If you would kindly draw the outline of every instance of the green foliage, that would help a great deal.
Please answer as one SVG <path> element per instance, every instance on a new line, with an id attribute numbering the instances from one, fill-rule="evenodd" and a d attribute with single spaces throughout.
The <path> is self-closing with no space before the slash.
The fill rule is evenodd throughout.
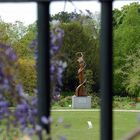
<path id="1" fill-rule="evenodd" d="M 86 64 L 86 69 L 91 69 L 93 73 L 93 75 L 92 80 L 94 76 L 96 90 L 98 90 L 99 86 L 99 23 L 93 14 L 89 11 L 88 10 L 86 14 L 81 13 L 79 14 L 75 12 L 69 13 L 65 12 L 61 12 L 51 17 L 51 20 L 56 20 L 60 21 L 60 26 L 64 31 L 65 36 L 64 37 L 63 41 L 63 45 L 61 49 L 61 53 L 65 55 L 63 59 L 66 59 L 68 65 L 64 73 L 63 81 L 64 85 L 63 90 L 66 91 L 74 91 L 75 89 L 78 85 L 78 77 L 77 73 L 78 69 L 78 64 L 76 56 L 77 51 L 78 52 L 82 52 L 84 53 L 84 57 Z M 52 25 L 52 27 L 57 25 Z"/>
<path id="2" fill-rule="evenodd" d="M 62 92 L 61 95 L 60 99 L 57 101 L 52 102 L 52 108 L 54 109 L 67 108 L 71 108 L 72 104 L 72 97 L 74 94 L 74 92 Z M 101 101 L 99 96 L 92 94 L 91 104 L 91 108 L 98 109 L 96 108 L 100 108 L 100 103 Z"/>
<path id="3" fill-rule="evenodd" d="M 5 21 L 1 21 L 3 20 L 0 18 L 0 43 L 5 44 L 10 44 L 10 41 L 8 33 L 10 28 L 10 25 L 9 24 L 4 22 Z"/>
<path id="4" fill-rule="evenodd" d="M 136 102 L 135 98 L 129 97 L 128 96 L 126 97 L 114 96 L 113 99 L 113 108 L 116 109 L 136 109 Z"/>
<path id="5" fill-rule="evenodd" d="M 23 85 L 25 92 L 31 94 L 29 95 L 33 94 L 35 87 L 36 89 L 37 76 L 36 78 L 37 74 L 36 76 L 35 62 L 34 60 L 24 59 L 19 59 L 19 69 L 18 78 L 18 82 L 21 82 Z"/>
<path id="6" fill-rule="evenodd" d="M 119 13 L 120 15 L 119 16 L 123 16 L 123 17 L 121 24 L 117 25 L 117 28 L 114 28 L 114 90 L 115 94 L 119 94 L 120 95 L 125 93 L 126 94 L 132 96 L 138 96 L 139 94 L 139 88 L 140 90 L 139 83 L 138 85 L 140 79 L 139 72 L 139 56 L 140 44 L 139 40 L 140 36 L 139 24 L 140 26 L 140 15 L 139 11 L 140 5 L 137 3 L 133 3 L 131 4 L 123 7 L 122 10 L 121 10 L 123 15 L 121 15 L 121 13 Z M 124 15 L 125 12 L 125 17 Z"/>
<path id="7" fill-rule="evenodd" d="M 34 53 L 29 47 L 29 46 L 32 41 L 32 40 L 36 38 L 36 24 L 34 23 L 30 25 L 27 27 L 24 26 L 23 23 L 18 21 L 14 23 L 7 23 L 3 22 L 0 18 L 0 42 L 5 44 L 12 45 L 12 47 L 15 51 L 19 59 L 19 67 L 17 67 L 18 74 L 17 78 L 19 82 L 23 83 L 24 88 L 27 93 L 29 92 L 29 94 L 33 93 L 33 90 L 36 86 L 36 76 L 35 63 L 33 59 L 33 55 Z"/>
<path id="8" fill-rule="evenodd" d="M 70 96 L 74 95 L 74 92 L 69 91 L 71 92 L 69 92 L 65 91 L 61 93 L 61 96 L 64 97 Z"/>
<path id="9" fill-rule="evenodd" d="M 115 27 L 115 28 L 119 26 L 121 24 L 122 24 L 123 19 L 124 15 L 124 13 L 123 15 L 119 9 L 114 9 L 113 12 L 113 27 Z"/>
<path id="10" fill-rule="evenodd" d="M 127 73 L 127 77 L 124 83 L 125 87 L 126 85 L 126 90 L 130 95 L 135 96 L 140 96 L 140 83 L 139 85 L 140 81 L 140 54 L 139 56 L 140 52 L 140 47 L 138 48 L 136 53 L 127 57 L 127 61 L 132 63 L 129 63 L 129 73 Z"/>
<path id="11" fill-rule="evenodd" d="M 136 98 L 127 96 L 125 97 L 117 96 L 113 96 L 113 108 L 116 109 L 138 109 L 137 105 L 137 101 Z M 61 96 L 60 100 L 56 102 L 53 102 L 52 104 L 52 108 L 55 109 L 65 108 L 69 109 L 67 108 L 71 109 L 71 106 L 68 106 L 72 104 L 72 94 L 71 92 L 71 96 Z M 101 104 L 101 100 L 99 96 L 94 96 L 96 95 L 92 96 L 91 104 L 91 108 L 95 109 L 99 109 Z"/>
<path id="12" fill-rule="evenodd" d="M 31 43 L 36 37 L 36 29 L 37 31 L 36 26 L 36 24 L 34 23 L 30 25 L 29 25 L 26 30 L 26 31 L 23 36 L 22 36 L 18 42 L 14 43 L 14 44 L 13 46 L 19 58 L 23 58 L 24 59 L 28 58 L 29 59 L 33 59 L 34 53 L 29 47 Z"/>
<path id="13" fill-rule="evenodd" d="M 95 96 L 92 96 L 91 104 L 91 108 L 95 109 L 99 109 L 101 104 L 101 100 L 100 97 L 93 95 Z"/>
<path id="14" fill-rule="evenodd" d="M 23 22 L 17 21 L 14 23 L 8 23 L 9 27 L 9 30 L 7 31 L 8 37 L 9 35 L 10 44 L 14 45 L 16 43 L 25 35 L 27 31 L 27 27 L 23 25 L 25 24 L 21 23 Z"/>
<path id="15" fill-rule="evenodd" d="M 134 2 L 129 5 L 125 5 L 120 9 L 122 10 L 116 9 L 114 9 L 113 12 L 113 27 L 116 28 L 120 26 L 122 24 L 123 24 L 124 21 L 127 15 L 128 17 L 129 13 L 131 15 L 129 12 L 134 8 L 136 8 L 136 11 L 139 12 L 140 12 L 140 6 L 138 2 Z"/>
<path id="16" fill-rule="evenodd" d="M 68 62 L 68 66 L 64 74 L 64 89 L 67 90 L 75 90 L 75 89 L 78 84 L 77 72 L 78 70 L 78 63 L 76 59 L 76 53 L 79 52 L 84 52 L 84 57 L 86 64 L 86 69 L 90 69 L 93 71 L 93 75 L 96 81 L 97 81 L 96 83 L 98 83 L 98 70 L 99 69 L 98 64 L 99 57 L 98 46 L 98 41 L 91 36 L 88 32 L 87 28 L 85 28 L 84 24 L 83 26 L 78 22 L 75 22 L 71 23 L 65 23 L 60 25 L 61 28 L 64 29 L 65 34 L 62 49 L 61 47 L 61 51 L 64 55 L 65 53 L 65 58 L 66 58 Z"/>
<path id="17" fill-rule="evenodd" d="M 16 52 L 18 56 L 18 57 L 27 58 L 27 57 L 29 58 L 33 58 L 33 53 L 29 48 L 30 43 L 36 38 L 36 24 L 34 23 L 28 26 L 29 27 L 24 26 L 22 22 L 18 21 L 17 21 L 14 23 L 6 23 L 0 19 L 0 42 L 4 44 L 11 45 L 12 45 L 12 46 Z"/>
<path id="18" fill-rule="evenodd" d="M 72 101 L 71 96 L 66 96 L 68 97 L 62 98 L 58 101 L 59 106 L 62 107 L 69 107 L 69 105 L 73 104 L 71 103 Z"/>
<path id="19" fill-rule="evenodd" d="M 56 14 L 51 17 L 51 21 L 56 20 L 58 20 L 63 23 L 67 23 L 71 22 L 72 19 L 79 18 L 80 16 L 81 15 L 75 12 L 71 12 L 71 13 L 66 12 L 62 11 L 64 12 L 60 12 Z"/>
<path id="20" fill-rule="evenodd" d="M 86 83 L 86 89 L 88 94 L 94 93 L 93 92 L 93 87 L 95 83 L 94 84 L 93 78 L 93 74 L 92 70 L 88 69 L 88 71 L 87 69 L 85 73 Z"/>

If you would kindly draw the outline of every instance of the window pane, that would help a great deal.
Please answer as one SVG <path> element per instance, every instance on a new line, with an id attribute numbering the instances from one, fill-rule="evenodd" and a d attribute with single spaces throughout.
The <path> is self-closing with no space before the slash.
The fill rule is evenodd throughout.
<path id="1" fill-rule="evenodd" d="M 114 58 L 114 68 L 113 66 L 114 72 L 114 104 L 113 102 L 114 110 L 114 139 L 116 140 L 121 139 L 128 135 L 133 130 L 138 127 L 139 118 L 139 114 L 140 104 L 138 100 L 140 88 L 139 82 L 140 82 L 139 72 L 140 59 L 139 55 L 140 49 L 140 43 L 138 38 L 140 37 L 139 23 L 140 21 L 140 13 L 139 15 L 140 4 L 138 0 L 136 1 L 127 1 L 121 0 L 123 1 L 119 1 L 115 0 L 113 4 L 114 7 L 113 12 L 113 34 L 114 39 L 113 41 L 114 55 L 113 60 Z"/>
<path id="2" fill-rule="evenodd" d="M 64 36 L 60 39 L 62 39 L 63 43 L 60 47 L 58 53 L 54 56 L 51 61 L 55 67 L 58 63 L 54 63 L 54 57 L 58 60 L 55 61 L 63 61 L 60 64 L 61 71 L 57 67 L 58 74 L 56 70 L 54 73 L 59 75 L 58 79 L 52 81 L 52 86 L 55 84 L 56 88 L 52 87 L 52 92 L 53 97 L 52 106 L 52 115 L 53 119 L 52 130 L 53 138 L 57 139 L 60 137 L 66 137 L 67 139 L 74 140 L 76 139 L 85 140 L 85 139 L 90 140 L 94 139 L 99 140 L 100 138 L 100 109 L 99 71 L 99 41 L 100 19 L 100 3 L 96 1 L 92 2 L 82 1 L 80 2 L 55 2 L 51 3 L 50 11 L 51 17 L 51 29 L 57 29 L 59 28 L 64 31 Z M 83 109 L 88 103 L 87 98 L 91 96 L 91 107 L 86 107 L 89 109 Z M 60 84 L 62 81 L 62 85 Z"/>
<path id="3" fill-rule="evenodd" d="M 34 128 L 37 121 L 35 121 L 37 116 L 37 109 L 36 94 L 37 89 L 36 81 L 37 83 L 36 68 L 36 64 L 34 48 L 38 47 L 36 43 L 37 42 L 36 38 L 37 30 L 36 23 L 37 17 L 36 13 L 37 7 L 36 3 L 0 3 L 0 114 L 1 134 L 1 139 L 21 139 L 25 136 L 24 132 L 29 134 Z"/>

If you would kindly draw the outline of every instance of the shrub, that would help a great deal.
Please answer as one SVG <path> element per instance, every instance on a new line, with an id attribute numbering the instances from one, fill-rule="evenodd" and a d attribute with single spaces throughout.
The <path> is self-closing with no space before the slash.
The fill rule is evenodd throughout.
<path id="1" fill-rule="evenodd" d="M 31 60 L 27 59 L 20 59 L 18 60 L 19 64 L 19 69 L 18 78 L 18 82 L 21 82 L 23 85 L 25 92 L 29 93 L 30 95 L 33 94 L 34 90 L 36 87 L 37 78 L 35 66 L 35 61 L 30 59 Z"/>
<path id="2" fill-rule="evenodd" d="M 119 109 L 135 109 L 136 105 L 136 101 L 135 98 L 130 97 L 126 97 L 114 96 L 113 99 L 113 107 Z"/>
<path id="3" fill-rule="evenodd" d="M 92 96 L 91 102 L 92 100 L 91 104 L 91 108 L 95 109 L 96 108 L 100 108 L 100 100 L 101 102 L 100 97 L 96 96 Z"/>
<path id="4" fill-rule="evenodd" d="M 4 133 L 4 138 L 13 139 L 19 139 L 20 136 L 16 133 L 21 131 L 22 134 L 27 136 L 26 139 L 28 139 L 28 135 L 37 135 L 40 140 L 45 139 L 52 139 L 47 135 L 45 138 L 44 134 L 44 128 L 46 131 L 48 127 L 51 122 L 51 118 L 45 114 L 42 114 L 39 119 L 37 116 L 38 114 L 37 105 L 38 101 L 36 94 L 33 94 L 36 96 L 30 96 L 30 97 L 26 94 L 25 94 L 21 84 L 18 83 L 18 81 L 22 82 L 26 91 L 30 92 L 35 86 L 36 80 L 36 74 L 35 67 L 34 68 L 35 61 L 34 60 L 26 59 L 17 59 L 17 56 L 11 46 L 0 44 L 0 120 L 5 123 L 4 124 L 5 126 L 1 128 L 0 132 L 5 132 L 3 131 L 7 130 L 5 135 Z M 57 32 L 57 36 L 53 35 L 51 37 L 51 52 L 56 46 L 56 42 L 63 39 L 62 38 L 61 32 Z M 60 76 L 62 75 L 62 71 L 64 68 L 59 67 L 59 71 L 57 71 L 57 75 L 56 77 L 58 80 L 60 84 L 61 82 Z M 11 99 L 17 100 L 16 101 L 11 111 L 10 104 Z M 55 60 L 53 64 L 51 62 L 51 67 L 55 62 L 60 62 Z M 38 124 L 39 121 L 43 126 L 43 127 Z M 15 135 L 13 138 L 13 130 L 15 133 Z M 58 50 L 61 46 L 59 43 L 58 48 Z M 33 87 L 28 89 L 27 87 Z M 9 95 L 7 100 L 7 94 Z M 53 55 L 55 58 L 55 54 L 53 54 Z M 18 63 L 20 65 L 17 65 L 17 61 Z M 51 72 L 51 76 L 53 77 L 52 74 Z M 19 69 L 19 72 L 15 72 L 18 71 Z"/>
<path id="5" fill-rule="evenodd" d="M 72 96 L 68 96 L 64 98 L 59 99 L 61 100 L 59 101 L 58 102 L 59 106 L 64 107 L 69 107 L 67 106 L 71 105 L 72 100 L 71 97 Z"/>
<path id="6" fill-rule="evenodd" d="M 95 83 L 93 80 L 93 74 L 92 70 L 88 69 L 87 71 L 86 69 L 85 76 L 87 81 L 86 82 L 86 89 L 88 94 L 94 93 L 93 92 L 93 86 Z"/>

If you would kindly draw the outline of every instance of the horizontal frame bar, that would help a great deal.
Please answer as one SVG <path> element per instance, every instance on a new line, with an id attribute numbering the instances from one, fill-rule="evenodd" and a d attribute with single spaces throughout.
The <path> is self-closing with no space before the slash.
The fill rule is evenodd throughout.
<path id="1" fill-rule="evenodd" d="M 0 2 L 55 2 L 60 1 L 63 2 L 61 1 L 65 2 L 65 0 L 0 0 Z M 84 0 L 86 1 L 102 1 L 100 2 L 105 1 L 112 1 L 114 0 Z M 80 1 L 78 2 L 83 1 L 85 1 L 83 0 L 71 0 L 73 1 L 78 1 L 76 2 Z M 70 1 L 70 0 L 66 0 L 69 1 Z M 121 0 L 118 0 L 119 1 Z M 117 1 L 117 0 L 116 0 L 116 1 Z"/>

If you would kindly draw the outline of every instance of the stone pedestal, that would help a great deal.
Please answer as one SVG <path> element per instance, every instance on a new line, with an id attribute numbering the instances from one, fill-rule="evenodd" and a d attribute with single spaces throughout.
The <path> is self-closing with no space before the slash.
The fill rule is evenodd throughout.
<path id="1" fill-rule="evenodd" d="M 91 96 L 83 96 L 79 97 L 78 95 L 78 97 L 74 95 L 73 97 L 72 95 L 72 108 L 75 109 L 90 109 L 91 107 Z"/>

